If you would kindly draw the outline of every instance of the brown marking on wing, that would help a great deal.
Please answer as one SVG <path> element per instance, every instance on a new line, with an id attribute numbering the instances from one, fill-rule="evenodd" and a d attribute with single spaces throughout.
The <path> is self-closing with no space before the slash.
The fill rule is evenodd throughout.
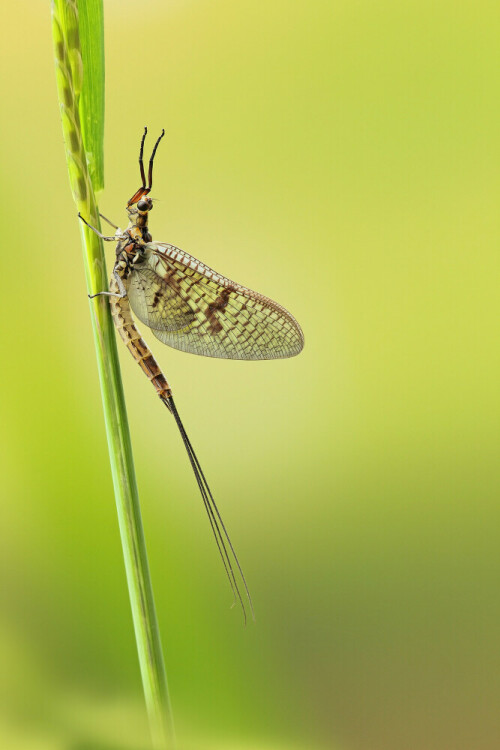
<path id="1" fill-rule="evenodd" d="M 213 334 L 219 333 L 223 328 L 216 314 L 216 311 L 223 310 L 227 305 L 230 293 L 235 289 L 227 287 L 223 289 L 219 295 L 214 301 L 208 305 L 205 315 L 209 323 L 210 331 Z"/>
<path id="2" fill-rule="evenodd" d="M 152 243 L 146 250 L 146 267 L 151 278 L 143 280 L 144 285 L 139 289 L 134 302 L 130 296 L 132 306 L 138 316 L 142 313 L 146 324 L 150 325 L 154 335 L 161 341 L 179 350 L 201 355 L 233 359 L 273 359 L 294 356 L 300 352 L 304 343 L 303 334 L 297 322 L 287 310 L 273 300 L 236 283 L 219 274 L 195 258 L 172 245 L 161 243 Z M 151 306 L 156 288 L 155 276 L 159 277 L 168 290 L 167 294 L 168 300 L 160 317 L 155 318 L 143 312 L 147 302 Z M 146 276 L 146 272 L 137 267 L 137 273 Z M 147 284 L 152 285 L 148 298 Z M 157 309 L 163 308 L 161 301 Z"/>

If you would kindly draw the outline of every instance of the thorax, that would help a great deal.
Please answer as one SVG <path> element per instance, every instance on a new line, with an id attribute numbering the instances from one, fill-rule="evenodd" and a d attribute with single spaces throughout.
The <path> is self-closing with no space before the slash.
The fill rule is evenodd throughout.
<path id="1" fill-rule="evenodd" d="M 116 247 L 116 256 L 115 269 L 123 280 L 128 278 L 134 266 L 144 261 L 147 256 L 147 245 L 152 239 L 147 226 L 141 227 L 131 222 L 125 231 L 123 236 L 119 240 Z"/>

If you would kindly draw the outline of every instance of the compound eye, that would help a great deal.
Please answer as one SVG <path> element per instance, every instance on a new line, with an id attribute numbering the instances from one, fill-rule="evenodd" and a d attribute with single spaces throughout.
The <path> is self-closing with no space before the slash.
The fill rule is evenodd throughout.
<path id="1" fill-rule="evenodd" d="M 145 200 L 141 200 L 137 203 L 137 207 L 139 211 L 143 212 L 148 211 L 150 207 L 148 202 Z"/>

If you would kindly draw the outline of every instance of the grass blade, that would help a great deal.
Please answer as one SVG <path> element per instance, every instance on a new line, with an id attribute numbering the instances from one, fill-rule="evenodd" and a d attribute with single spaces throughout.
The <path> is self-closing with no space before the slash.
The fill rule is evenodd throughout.
<path id="1" fill-rule="evenodd" d="M 114 330 L 108 303 L 103 296 L 90 301 L 90 308 L 102 397 L 109 452 L 123 552 L 143 685 L 154 747 L 158 750 L 167 750 L 174 747 L 174 731 L 161 645 L 147 558 L 125 403 Z M 104 70 L 102 16 L 102 0 L 52 0 L 52 15 L 57 85 L 71 188 L 77 209 L 93 227 L 100 227 L 95 191 L 103 186 Z M 102 241 L 80 221 L 88 293 L 94 294 L 107 288 L 106 268 Z"/>
<path id="2" fill-rule="evenodd" d="M 104 158 L 103 147 L 104 125 L 104 38 L 103 5 L 102 0 L 78 0 L 78 7 L 82 63 L 85 74 L 83 78 L 79 109 L 83 140 L 90 175 L 94 191 L 98 192 L 104 188 Z"/>

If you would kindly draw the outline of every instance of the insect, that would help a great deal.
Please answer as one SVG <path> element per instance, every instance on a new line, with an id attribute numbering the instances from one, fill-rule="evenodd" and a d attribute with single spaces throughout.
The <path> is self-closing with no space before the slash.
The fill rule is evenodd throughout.
<path id="1" fill-rule="evenodd" d="M 143 160 L 144 144 L 147 132 L 145 127 L 140 146 L 139 162 L 142 185 L 127 203 L 128 227 L 124 231 L 101 215 L 103 219 L 116 229 L 115 236 L 104 236 L 79 214 L 82 221 L 104 240 L 117 242 L 116 257 L 108 291 L 99 292 L 89 297 L 108 296 L 115 326 L 126 346 L 154 386 L 160 398 L 175 419 L 188 455 L 235 600 L 239 600 L 246 622 L 246 610 L 237 577 L 239 572 L 253 617 L 253 604 L 243 572 L 205 476 L 179 416 L 170 386 L 135 324 L 132 313 L 149 328 L 160 341 L 182 351 L 210 357 L 251 360 L 284 358 L 296 355 L 303 349 L 304 339 L 300 325 L 285 308 L 268 298 L 222 276 L 192 256 L 172 245 L 153 241 L 148 226 L 148 218 L 154 204 L 149 196 L 152 187 L 153 163 L 158 146 L 164 135 L 164 129 L 156 142 L 150 158 L 147 184 Z"/>

